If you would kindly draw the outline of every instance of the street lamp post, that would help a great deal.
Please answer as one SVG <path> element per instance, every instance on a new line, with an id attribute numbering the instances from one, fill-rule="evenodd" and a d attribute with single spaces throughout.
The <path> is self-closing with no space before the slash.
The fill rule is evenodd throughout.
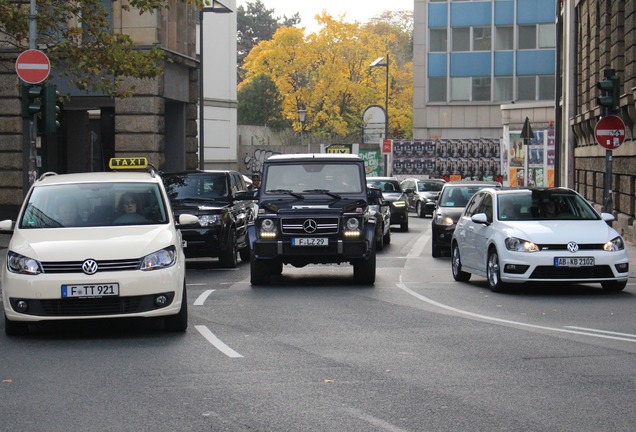
<path id="1" fill-rule="evenodd" d="M 299 115 L 299 120 L 301 123 L 301 145 L 303 145 L 303 139 L 305 123 L 307 111 L 306 109 L 301 109 L 297 111 Z M 307 152 L 310 153 L 310 144 L 308 141 L 307 148 Z"/>
<path id="2" fill-rule="evenodd" d="M 203 20 L 205 12 L 220 13 L 232 13 L 233 11 L 217 0 L 212 0 L 212 6 L 199 9 L 199 92 L 199 169 L 203 170 L 205 168 L 204 159 L 204 89 L 203 56 L 204 51 L 203 46 Z"/>
<path id="3" fill-rule="evenodd" d="M 389 56 L 388 52 L 386 56 L 386 62 L 384 57 L 381 57 L 372 62 L 369 67 L 371 68 L 378 67 L 384 67 L 386 71 L 385 80 L 385 130 L 384 139 L 388 139 L 389 135 L 389 63 L 390 65 Z M 387 176 L 388 174 L 388 163 L 387 156 L 385 153 L 384 158 L 384 175 Z"/>

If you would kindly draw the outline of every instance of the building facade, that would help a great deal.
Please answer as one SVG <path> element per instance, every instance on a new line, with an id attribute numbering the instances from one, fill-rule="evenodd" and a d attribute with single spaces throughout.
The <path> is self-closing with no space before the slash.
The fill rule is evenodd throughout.
<path id="1" fill-rule="evenodd" d="M 633 226 L 636 209 L 636 143 L 634 139 L 636 116 L 636 0 L 559 0 L 557 20 L 557 37 L 559 48 L 557 88 L 560 96 L 557 113 L 557 121 L 563 169 L 563 184 L 574 188 L 600 207 L 605 207 L 607 190 L 611 191 L 611 212 L 618 216 L 614 226 L 631 241 L 636 241 Z M 619 115 L 626 125 L 625 140 L 621 146 L 609 152 L 611 163 L 608 170 L 608 151 L 596 142 L 594 130 L 603 113 L 597 101 L 601 93 L 596 84 L 602 80 L 606 69 L 613 69 L 620 79 L 619 93 L 620 101 Z M 609 181 L 606 189 L 606 172 L 610 172 Z"/>

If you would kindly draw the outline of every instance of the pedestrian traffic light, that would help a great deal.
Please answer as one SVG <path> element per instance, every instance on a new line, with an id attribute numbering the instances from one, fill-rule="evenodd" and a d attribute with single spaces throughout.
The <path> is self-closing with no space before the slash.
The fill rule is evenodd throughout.
<path id="1" fill-rule="evenodd" d="M 601 90 L 601 96 L 597 98 L 597 102 L 603 111 L 603 116 L 620 112 L 620 79 L 616 74 L 614 69 L 604 69 L 604 79 L 597 83 L 597 88 Z"/>
<path id="2" fill-rule="evenodd" d="M 22 84 L 22 118 L 29 119 L 36 114 L 42 111 L 43 107 L 42 95 L 43 91 L 43 86 L 37 85 Z"/>
<path id="3" fill-rule="evenodd" d="M 43 122 L 42 132 L 46 134 L 54 133 L 60 125 L 59 120 L 59 116 L 61 112 L 59 93 L 56 89 L 56 85 L 45 85 L 43 93 L 43 103 L 42 118 Z"/>

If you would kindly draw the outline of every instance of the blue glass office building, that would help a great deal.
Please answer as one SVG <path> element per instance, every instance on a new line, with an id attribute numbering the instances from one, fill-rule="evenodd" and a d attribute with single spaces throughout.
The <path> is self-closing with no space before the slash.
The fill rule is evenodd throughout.
<path id="1" fill-rule="evenodd" d="M 487 137 L 499 138 L 502 132 L 501 105 L 522 103 L 530 106 L 553 103 L 555 98 L 556 42 L 555 23 L 555 0 L 414 0 L 414 137 L 419 138 L 441 137 L 448 138 Z"/>

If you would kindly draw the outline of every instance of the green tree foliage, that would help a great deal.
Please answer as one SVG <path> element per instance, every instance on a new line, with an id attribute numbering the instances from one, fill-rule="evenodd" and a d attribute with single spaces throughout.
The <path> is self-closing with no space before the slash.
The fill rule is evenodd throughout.
<path id="1" fill-rule="evenodd" d="M 240 5 L 237 9 L 237 64 L 239 83 L 244 77 L 243 63 L 245 58 L 256 44 L 262 41 L 271 39 L 278 28 L 282 26 L 293 26 L 299 24 L 301 20 L 298 12 L 290 17 L 285 16 L 281 17 L 274 17 L 274 9 L 267 9 L 260 0 L 254 2 L 246 2 L 246 8 Z"/>
<path id="2" fill-rule="evenodd" d="M 261 42 L 253 48 L 245 61 L 246 78 L 241 87 L 260 75 L 269 75 L 282 96 L 283 117 L 292 122 L 297 132 L 302 126 L 298 118 L 298 109 L 307 109 L 305 130 L 335 142 L 343 139 L 359 141 L 362 124 L 362 114 L 366 107 L 375 104 L 384 106 L 385 100 L 386 68 L 368 68 L 377 57 L 389 57 L 389 129 L 391 138 L 404 138 L 412 135 L 412 56 L 409 50 L 411 34 L 391 21 L 380 20 L 365 24 L 344 22 L 343 18 L 335 19 L 325 12 L 316 18 L 321 26 L 320 31 L 305 36 L 303 29 L 284 27 L 278 29 L 271 40 Z"/>
<path id="3" fill-rule="evenodd" d="M 291 126 L 290 122 L 286 121 L 282 118 L 282 99 L 275 84 L 268 75 L 262 74 L 255 77 L 243 86 L 241 88 L 238 93 L 238 120 L 239 124 L 250 125 L 267 126 L 275 130 L 281 130 Z"/>
<path id="4" fill-rule="evenodd" d="M 127 78 L 153 78 L 162 73 L 163 51 L 158 48 L 142 50 L 136 48 L 130 36 L 112 31 L 109 12 L 101 0 L 63 1 L 57 0 L 37 0 L 37 46 L 44 49 L 51 62 L 53 70 L 68 78 L 70 84 L 81 90 L 90 91 L 99 91 L 114 96 L 128 96 L 131 90 L 122 87 L 123 81 Z M 0 0 L 0 38 L 4 47 L 13 46 L 18 52 L 29 48 L 29 23 L 30 5 L 28 0 Z M 169 0 L 113 0 L 113 4 L 119 4 L 123 10 L 135 9 L 141 14 L 151 13 L 166 7 L 173 2 Z M 191 4 L 202 7 L 208 4 L 207 0 L 176 0 L 181 3 Z"/>

